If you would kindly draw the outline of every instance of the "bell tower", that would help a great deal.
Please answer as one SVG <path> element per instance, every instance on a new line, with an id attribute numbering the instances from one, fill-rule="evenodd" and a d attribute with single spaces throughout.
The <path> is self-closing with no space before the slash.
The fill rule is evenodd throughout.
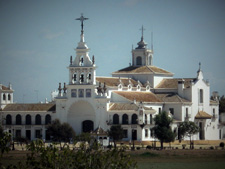
<path id="1" fill-rule="evenodd" d="M 132 49 L 132 66 L 138 67 L 141 66 L 149 66 L 153 65 L 153 46 L 152 49 L 148 49 L 147 46 L 147 42 L 146 44 L 143 37 L 143 33 L 145 29 L 144 30 L 143 25 L 141 29 L 142 32 L 141 41 L 136 44 L 139 46 L 134 49 Z"/>
<path id="2" fill-rule="evenodd" d="M 85 20 L 88 20 L 88 18 L 85 18 L 82 14 L 81 17 L 76 19 L 81 21 L 81 30 L 80 41 L 78 44 L 78 45 L 75 50 L 76 52 L 76 56 L 74 60 L 73 59 L 71 55 L 70 60 L 70 64 L 68 68 L 69 70 L 69 84 L 71 85 L 75 84 L 73 85 L 95 85 L 96 83 L 95 79 L 96 73 L 96 67 L 94 62 L 94 55 L 91 60 L 89 56 L 89 49 L 84 39 L 84 28 L 83 30 L 84 25 L 85 24 L 83 24 Z"/>

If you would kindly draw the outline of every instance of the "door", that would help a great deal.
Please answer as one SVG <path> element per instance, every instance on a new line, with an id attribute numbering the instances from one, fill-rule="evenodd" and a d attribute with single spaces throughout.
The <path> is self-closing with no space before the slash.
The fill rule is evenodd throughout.
<path id="1" fill-rule="evenodd" d="M 26 130 L 26 138 L 29 140 L 31 140 L 31 130 Z"/>
<path id="2" fill-rule="evenodd" d="M 94 125 L 93 121 L 89 120 L 85 120 L 84 122 L 83 120 L 82 126 L 83 132 L 90 132 L 94 130 Z"/>
<path id="3" fill-rule="evenodd" d="M 132 130 L 132 140 L 137 140 L 137 130 Z"/>
<path id="4" fill-rule="evenodd" d="M 199 122 L 199 127 L 200 129 L 199 134 L 199 138 L 200 140 L 204 140 L 205 139 L 204 136 L 205 135 L 204 132 L 203 122 Z"/>

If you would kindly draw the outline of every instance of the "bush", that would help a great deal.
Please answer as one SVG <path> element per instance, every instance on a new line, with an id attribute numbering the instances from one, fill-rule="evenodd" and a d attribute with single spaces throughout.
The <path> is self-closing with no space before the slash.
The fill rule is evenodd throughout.
<path id="1" fill-rule="evenodd" d="M 137 150 L 140 150 L 140 147 L 136 147 Z"/>
<path id="2" fill-rule="evenodd" d="M 215 148 L 212 146 L 210 147 L 208 148 L 212 150 Z"/>
<path id="3" fill-rule="evenodd" d="M 222 148 L 224 148 L 224 142 L 222 142 L 218 145 Z"/>
<path id="4" fill-rule="evenodd" d="M 125 153 L 125 149 L 121 148 L 122 149 L 116 149 L 104 151 L 100 149 L 96 149 L 96 150 L 88 148 L 88 150 L 85 146 L 81 146 L 79 150 L 75 151 L 71 150 L 68 145 L 64 147 L 60 151 L 54 143 L 52 148 L 44 146 L 43 140 L 37 140 L 32 142 L 27 148 L 30 152 L 27 154 L 27 158 L 24 164 L 20 163 L 6 167 L 6 168 L 11 169 L 46 169 L 59 168 L 57 169 L 65 168 L 69 168 L 78 169 L 82 168 L 111 169 L 124 168 L 128 169 L 137 167 L 136 162 L 130 158 L 130 156 Z"/>
<path id="5" fill-rule="evenodd" d="M 152 147 L 153 146 L 150 145 L 146 146 L 146 149 L 152 149 Z"/>

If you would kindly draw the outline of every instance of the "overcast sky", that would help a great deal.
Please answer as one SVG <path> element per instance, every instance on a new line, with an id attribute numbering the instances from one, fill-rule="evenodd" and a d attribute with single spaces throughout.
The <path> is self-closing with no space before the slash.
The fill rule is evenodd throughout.
<path id="1" fill-rule="evenodd" d="M 196 77 L 199 63 L 201 61 L 204 79 L 209 80 L 211 87 L 211 91 L 218 91 L 220 96 L 225 94 L 225 0 L 79 0 L 0 0 L 0 83 L 7 86 L 10 82 L 15 90 L 14 95 L 14 101 L 19 102 L 31 102 L 44 101 L 46 97 L 50 100 L 51 92 L 57 89 L 59 81 L 68 83 L 69 79 L 69 72 L 67 68 L 71 55 L 75 58 L 75 49 L 80 39 L 80 22 L 75 20 L 82 14 L 90 19 L 84 22 L 84 28 L 85 40 L 90 50 L 89 56 L 95 55 L 97 70 L 97 76 L 111 76 L 112 72 L 128 66 L 131 59 L 131 49 L 133 44 L 135 48 L 141 37 L 141 33 L 140 29 L 142 24 L 146 30 L 144 32 L 144 39 L 151 47 L 151 33 L 153 30 L 154 53 L 153 64 L 156 66 L 174 73 L 176 77 L 189 78 Z"/>

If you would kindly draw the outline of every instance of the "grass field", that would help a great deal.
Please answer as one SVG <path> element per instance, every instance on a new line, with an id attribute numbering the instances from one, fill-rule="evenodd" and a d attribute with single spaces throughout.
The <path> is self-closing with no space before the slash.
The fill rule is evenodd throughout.
<path id="1" fill-rule="evenodd" d="M 161 150 L 158 151 L 154 150 L 138 150 L 140 151 L 131 152 L 131 157 L 135 160 L 136 160 L 140 169 L 187 169 L 198 169 L 202 168 L 207 169 L 217 169 L 215 168 L 221 169 L 225 168 L 225 150 Z"/>

